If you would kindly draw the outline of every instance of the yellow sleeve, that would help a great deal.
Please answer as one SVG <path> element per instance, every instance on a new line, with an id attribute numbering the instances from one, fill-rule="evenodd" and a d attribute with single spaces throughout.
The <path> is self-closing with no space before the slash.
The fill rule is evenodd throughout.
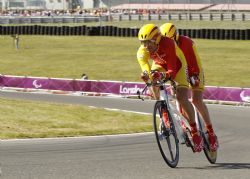
<path id="1" fill-rule="evenodd" d="M 142 72 L 144 72 L 145 70 L 149 73 L 147 74 L 150 74 L 150 68 L 151 70 L 150 66 L 149 61 L 148 62 L 150 56 L 148 51 L 142 46 L 141 45 L 137 52 L 137 58 L 138 62 L 140 65 Z"/>
<path id="2" fill-rule="evenodd" d="M 184 64 L 186 66 L 187 65 L 186 62 L 187 64 L 185 56 L 181 49 L 180 49 L 176 43 L 175 42 L 176 54 L 177 58 L 178 57 L 182 64 Z"/>

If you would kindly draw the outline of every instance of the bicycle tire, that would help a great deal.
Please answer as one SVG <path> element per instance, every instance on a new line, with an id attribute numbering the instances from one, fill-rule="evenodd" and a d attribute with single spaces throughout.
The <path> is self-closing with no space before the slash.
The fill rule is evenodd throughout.
<path id="1" fill-rule="evenodd" d="M 178 140 L 173 120 L 166 106 L 164 101 L 157 101 L 154 106 L 153 119 L 154 130 L 158 146 L 161 154 L 164 160 L 167 164 L 169 167 L 174 168 L 177 166 L 179 159 L 179 140 Z M 164 124 L 163 123 L 161 109 L 163 108 L 167 111 L 168 115 L 169 125 L 170 123 L 170 128 L 166 128 Z"/>
<path id="2" fill-rule="evenodd" d="M 200 133 L 202 137 L 204 142 L 204 146 L 203 150 L 207 159 L 211 164 L 215 164 L 215 163 L 217 159 L 217 151 L 211 151 L 209 145 L 208 134 L 204 129 L 204 125 L 203 120 L 202 120 L 200 115 L 198 114 L 197 113 L 198 118 L 198 122 Z"/>

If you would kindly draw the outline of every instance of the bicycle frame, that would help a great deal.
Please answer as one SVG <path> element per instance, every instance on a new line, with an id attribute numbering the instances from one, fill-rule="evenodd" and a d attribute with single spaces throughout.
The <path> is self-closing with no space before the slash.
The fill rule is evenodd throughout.
<path id="1" fill-rule="evenodd" d="M 184 136 L 181 122 L 182 123 L 184 122 L 186 126 L 190 129 L 189 123 L 187 121 L 180 113 L 180 111 L 177 106 L 178 106 L 178 100 L 175 108 L 170 102 L 170 97 L 174 99 L 175 97 L 167 92 L 165 88 L 166 85 L 165 85 L 167 81 L 165 80 L 163 81 L 159 81 L 155 83 L 149 82 L 151 83 L 146 83 L 145 87 L 144 88 L 141 92 L 139 91 L 137 91 L 138 97 L 139 99 L 144 100 L 144 98 L 142 98 L 140 94 L 143 94 L 148 87 L 154 86 L 158 86 L 160 90 L 160 97 L 159 101 L 164 101 L 165 104 L 170 113 L 172 118 L 173 118 L 174 123 L 177 128 L 179 133 L 177 133 L 179 141 L 180 139 L 182 144 L 183 143 L 186 142 L 185 136 Z M 176 86 L 174 81 L 172 80 L 170 80 L 172 86 L 170 87 L 174 88 L 174 92 L 176 90 Z"/>

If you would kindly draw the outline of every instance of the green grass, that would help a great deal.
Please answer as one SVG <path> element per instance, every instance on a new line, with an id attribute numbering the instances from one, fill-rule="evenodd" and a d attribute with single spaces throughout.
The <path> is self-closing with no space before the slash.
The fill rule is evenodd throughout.
<path id="1" fill-rule="evenodd" d="M 88 74 L 90 79 L 101 80 L 138 81 L 139 81 L 140 68 L 136 59 L 136 54 L 139 44 L 137 38 L 103 37 L 77 36 L 66 37 L 58 36 L 20 36 L 20 49 L 16 51 L 13 45 L 13 39 L 9 36 L 1 36 L 0 39 L 1 54 L 0 59 L 0 70 L 1 74 L 28 76 L 40 76 L 64 78 L 79 78 L 83 72 Z M 249 87 L 250 82 L 249 69 L 250 53 L 249 49 L 250 45 L 250 41 L 239 41 L 233 40 L 229 41 L 217 40 L 207 40 L 195 39 L 203 64 L 205 71 L 206 81 L 206 85 L 221 86 L 230 86 Z"/>
<path id="2" fill-rule="evenodd" d="M 83 136 L 92 135 L 101 135 L 138 132 L 152 131 L 151 116 L 148 116 L 130 113 L 109 111 L 108 110 L 91 108 L 83 106 L 52 103 L 45 103 L 47 102 L 40 103 L 28 101 L 13 100 L 0 98 L 1 105 L 0 106 L 0 139 L 21 138 L 34 138 L 57 137 Z"/>

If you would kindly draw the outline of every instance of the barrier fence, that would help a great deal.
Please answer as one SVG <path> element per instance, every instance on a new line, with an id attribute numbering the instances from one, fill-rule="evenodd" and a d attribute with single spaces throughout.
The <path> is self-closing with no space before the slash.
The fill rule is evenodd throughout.
<path id="1" fill-rule="evenodd" d="M 146 84 L 142 83 L 130 82 L 112 81 L 104 81 L 88 80 L 66 79 L 39 77 L 30 77 L 18 76 L 0 75 L 0 86 L 2 89 L 9 88 L 16 88 L 26 90 L 24 89 L 45 90 L 58 90 L 68 92 L 83 92 L 87 93 L 108 94 L 112 94 L 124 96 L 136 95 L 137 90 L 142 90 Z M 207 86 L 204 92 L 204 99 L 220 101 L 241 102 L 250 102 L 250 88 L 226 87 Z"/>
<path id="2" fill-rule="evenodd" d="M 31 26 L 25 25 L 23 26 L 0 26 L 0 35 L 12 35 L 16 34 L 23 35 L 52 35 L 65 36 L 74 35 L 103 36 L 108 36 L 129 37 L 136 37 L 139 31 L 139 28 L 124 28 L 113 26 L 89 26 L 91 27 L 85 26 L 47 26 L 35 25 Z M 231 40 L 250 40 L 250 29 L 179 29 L 179 34 L 188 36 L 192 38 L 208 39 Z"/>
<path id="3" fill-rule="evenodd" d="M 170 12 L 172 13 L 156 14 L 119 14 L 113 13 L 115 14 L 96 16 L 92 15 L 82 15 L 84 16 L 76 15 L 54 16 L 33 16 L 28 17 L 20 16 L 0 16 L 0 24 L 30 24 L 51 23 L 74 23 L 97 22 L 106 22 L 111 20 L 114 21 L 136 21 L 147 20 L 145 21 L 152 20 L 164 20 L 169 21 L 173 20 L 200 21 L 250 21 L 250 12 Z"/>

